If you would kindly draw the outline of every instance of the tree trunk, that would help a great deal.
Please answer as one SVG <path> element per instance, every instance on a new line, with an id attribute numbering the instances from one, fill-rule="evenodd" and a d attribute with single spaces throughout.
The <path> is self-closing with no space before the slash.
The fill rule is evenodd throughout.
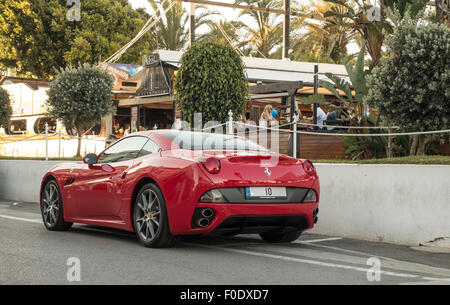
<path id="1" fill-rule="evenodd" d="M 442 24 L 443 14 L 441 7 L 442 9 L 442 0 L 435 0 L 436 16 L 436 17 L 438 24 Z"/>
<path id="2" fill-rule="evenodd" d="M 447 26 L 450 27 L 450 18 L 449 16 L 450 4 L 449 0 L 435 0 L 436 13 L 436 17 L 438 24 L 446 24 L 447 22 Z"/>
<path id="3" fill-rule="evenodd" d="M 78 144 L 76 157 L 81 157 L 81 134 L 80 129 L 76 126 L 77 135 L 78 139 Z"/>
<path id="4" fill-rule="evenodd" d="M 392 136 L 389 136 L 388 139 L 387 155 L 387 158 L 392 158 L 393 156 L 392 140 Z"/>
<path id="5" fill-rule="evenodd" d="M 426 143 L 425 139 L 425 135 L 419 135 L 418 141 L 417 154 L 419 156 L 424 156 L 425 154 L 425 141 Z"/>
<path id="6" fill-rule="evenodd" d="M 410 150 L 410 156 L 415 156 L 417 154 L 418 144 L 418 135 L 415 135 L 411 137 L 413 138 L 413 139 Z"/>

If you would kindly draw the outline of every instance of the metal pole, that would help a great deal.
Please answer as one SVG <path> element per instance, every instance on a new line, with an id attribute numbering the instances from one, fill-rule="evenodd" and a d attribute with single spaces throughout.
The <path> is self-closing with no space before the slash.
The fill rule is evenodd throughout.
<path id="1" fill-rule="evenodd" d="M 228 114 L 229 115 L 228 128 L 227 127 L 228 131 L 228 134 L 232 134 L 234 133 L 233 130 L 233 112 L 230 110 Z"/>
<path id="2" fill-rule="evenodd" d="M 318 94 L 318 75 L 319 67 L 317 63 L 314 67 L 314 94 Z M 313 110 L 313 124 L 317 124 L 317 112 L 318 104 L 316 103 L 314 103 Z M 317 130 L 317 126 L 315 126 L 314 129 Z"/>
<path id="3" fill-rule="evenodd" d="M 295 114 L 296 109 L 295 104 L 295 93 L 290 93 L 290 106 L 291 118 L 291 122 L 295 124 L 292 124 L 291 127 L 292 132 L 293 130 L 292 136 L 293 142 L 292 140 L 292 145 L 293 157 L 296 158 L 297 156 L 297 132 L 296 134 L 297 129 L 296 120 L 297 116 Z"/>
<path id="4" fill-rule="evenodd" d="M 260 7 L 249 5 L 251 6 L 245 5 L 240 5 L 232 3 L 227 3 L 215 1 L 201 0 L 176 0 L 174 1 L 184 2 L 195 3 L 207 6 L 212 6 L 225 7 L 239 9 L 247 11 L 267 13 L 273 13 L 279 15 L 285 15 L 286 11 L 283 9 L 276 9 L 264 7 Z M 295 11 L 289 11 L 289 15 L 301 18 L 323 21 L 327 19 L 317 14 L 311 14 Z"/>
<path id="5" fill-rule="evenodd" d="M 298 157 L 297 148 L 297 140 L 298 134 L 296 133 L 297 131 L 297 116 L 294 121 L 293 127 L 294 125 L 294 130 L 293 137 L 294 135 L 293 142 L 293 157 L 296 158 Z"/>
<path id="6" fill-rule="evenodd" d="M 61 158 L 61 131 L 59 128 L 58 137 L 58 158 Z"/>
<path id="7" fill-rule="evenodd" d="M 289 54 L 290 42 L 289 38 L 290 28 L 290 0 L 284 0 L 284 8 L 286 13 L 285 16 L 283 26 L 283 59 L 289 59 Z"/>
<path id="8" fill-rule="evenodd" d="M 190 28 L 189 34 L 190 44 L 191 45 L 194 43 L 195 39 L 195 6 L 196 4 L 191 2 L 190 5 L 190 12 L 189 16 Z"/>
<path id="9" fill-rule="evenodd" d="M 46 161 L 48 161 L 48 124 L 46 121 L 45 126 L 45 133 L 46 149 L 46 154 L 45 152 L 46 157 Z"/>

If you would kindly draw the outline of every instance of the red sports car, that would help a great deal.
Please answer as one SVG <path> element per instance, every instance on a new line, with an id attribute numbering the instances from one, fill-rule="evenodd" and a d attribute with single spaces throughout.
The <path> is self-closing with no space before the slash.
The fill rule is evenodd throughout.
<path id="1" fill-rule="evenodd" d="M 172 247 L 181 235 L 209 234 L 234 235 L 244 233 L 257 233 L 267 242 L 290 242 L 296 240 L 305 229 L 312 228 L 317 221 L 319 194 L 320 189 L 318 176 L 311 162 L 269 152 L 264 148 L 243 138 L 231 135 L 171 130 L 162 130 L 131 134 L 116 142 L 99 155 L 89 154 L 84 157 L 84 163 L 65 163 L 55 166 L 42 179 L 40 203 L 43 221 L 47 229 L 57 231 L 68 230 L 73 223 L 79 223 L 109 227 L 135 232 L 140 242 L 147 247 Z"/>

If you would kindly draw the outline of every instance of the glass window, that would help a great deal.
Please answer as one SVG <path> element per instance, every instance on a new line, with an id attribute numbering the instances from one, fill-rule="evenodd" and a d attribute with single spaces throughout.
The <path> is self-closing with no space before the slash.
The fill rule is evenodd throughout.
<path id="1" fill-rule="evenodd" d="M 48 126 L 48 132 L 51 133 L 56 133 L 57 126 L 57 122 L 55 119 L 47 117 L 45 117 L 37 119 L 34 125 L 34 132 L 37 134 L 44 134 L 45 132 L 45 125 L 47 122 Z"/>
<path id="2" fill-rule="evenodd" d="M 244 138 L 239 137 L 232 135 L 201 132 L 177 131 L 175 130 L 164 130 L 156 132 L 166 137 L 183 149 L 192 150 L 235 150 L 258 151 L 266 152 L 268 150 L 261 146 Z"/>
<path id="3" fill-rule="evenodd" d="M 136 158 L 146 142 L 147 142 L 149 138 L 138 136 L 131 137 L 125 138 L 114 144 L 107 149 L 99 156 L 98 163 L 110 163 L 123 161 L 130 160 Z"/>
<path id="4" fill-rule="evenodd" d="M 141 151 L 139 155 L 139 157 L 155 153 L 158 153 L 160 150 L 156 143 L 155 143 L 151 140 L 149 140 L 144 146 Z"/>
<path id="5" fill-rule="evenodd" d="M 25 134 L 27 130 L 27 124 L 26 120 L 13 120 L 12 119 L 11 124 L 6 130 L 6 133 L 10 135 L 21 134 Z"/>

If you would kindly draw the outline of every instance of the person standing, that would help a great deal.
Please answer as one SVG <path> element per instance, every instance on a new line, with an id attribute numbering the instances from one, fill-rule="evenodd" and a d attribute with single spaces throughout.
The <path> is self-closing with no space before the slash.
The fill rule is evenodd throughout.
<path id="1" fill-rule="evenodd" d="M 264 127 L 266 128 L 269 126 L 270 122 L 274 121 L 272 114 L 273 107 L 270 105 L 266 105 L 262 114 L 261 115 L 259 125 L 260 127 Z"/>

